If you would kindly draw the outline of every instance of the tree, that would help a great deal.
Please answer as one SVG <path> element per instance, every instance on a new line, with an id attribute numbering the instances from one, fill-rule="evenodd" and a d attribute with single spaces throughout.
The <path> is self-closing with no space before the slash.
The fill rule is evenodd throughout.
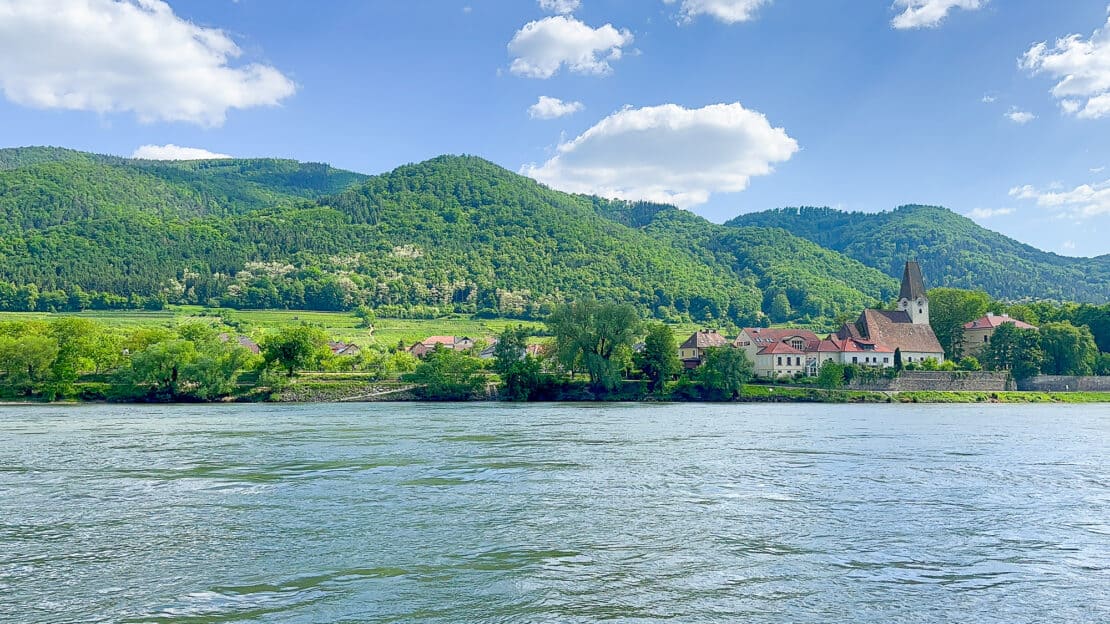
<path id="1" fill-rule="evenodd" d="M 818 385 L 828 390 L 839 388 L 845 383 L 845 366 L 831 360 L 827 360 L 822 365 L 819 372 L 817 380 Z"/>
<path id="2" fill-rule="evenodd" d="M 376 315 L 371 307 L 364 305 L 360 305 L 355 310 L 354 314 L 359 320 L 359 325 L 360 327 L 372 330 L 377 319 Z"/>
<path id="3" fill-rule="evenodd" d="M 678 349 L 677 342 L 671 329 L 663 323 L 652 323 L 649 327 L 645 337 L 643 350 L 635 356 L 636 364 L 649 381 L 649 391 L 658 392 L 663 388 L 665 382 L 682 370 L 682 364 L 677 355 Z"/>
<path id="4" fill-rule="evenodd" d="M 427 354 L 422 362 L 417 366 L 415 371 L 404 376 L 405 380 L 421 386 L 419 393 L 426 398 L 437 400 L 464 400 L 472 397 L 480 390 L 486 379 L 481 373 L 481 361 L 463 353 L 437 345 L 433 351 Z"/>
<path id="5" fill-rule="evenodd" d="M 704 363 L 697 369 L 696 377 L 705 389 L 716 396 L 731 399 L 739 396 L 745 383 L 752 378 L 754 366 L 743 350 L 730 347 L 713 347 L 705 350 Z"/>
<path id="6" fill-rule="evenodd" d="M 900 348 L 896 348 L 894 355 L 894 366 L 895 370 L 901 372 L 904 368 L 904 364 L 902 354 Z"/>
<path id="7" fill-rule="evenodd" d="M 139 395 L 166 400 L 176 399 L 180 394 L 183 370 L 193 362 L 197 356 L 195 343 L 179 338 L 153 344 L 141 351 L 131 355 L 130 366 L 126 378 Z"/>
<path id="8" fill-rule="evenodd" d="M 306 325 L 283 327 L 279 332 L 264 339 L 262 347 L 264 360 L 267 365 L 277 364 L 286 371 L 287 377 L 293 377 L 297 371 L 316 365 L 325 357 L 327 337 L 322 330 Z"/>
<path id="9" fill-rule="evenodd" d="M 630 304 L 601 303 L 591 299 L 560 305 L 546 321 L 549 331 L 555 336 L 556 352 L 559 362 L 570 371 L 584 369 L 589 376 L 591 388 L 596 391 L 612 391 L 620 385 L 620 366 L 612 360 L 620 347 L 630 347 L 637 333 L 640 322 L 637 312 Z"/>
<path id="10" fill-rule="evenodd" d="M 540 384 L 541 378 L 541 366 L 540 361 L 527 353 L 527 343 L 528 331 L 520 326 L 516 328 L 506 328 L 501 334 L 494 351 L 494 369 L 500 377 L 503 396 L 509 400 L 520 401 L 529 399 Z"/>
<path id="11" fill-rule="evenodd" d="M 992 300 L 985 292 L 963 290 L 952 288 L 936 288 L 928 291 L 930 324 L 948 359 L 958 359 L 962 351 L 963 325 L 981 317 L 987 312 Z"/>
<path id="12" fill-rule="evenodd" d="M 1097 363 L 1098 349 L 1088 327 L 1076 327 L 1068 321 L 1053 323 L 1047 323 L 1040 328 L 1042 349 L 1044 353 L 1043 372 L 1049 375 L 1091 375 Z"/>
<path id="13" fill-rule="evenodd" d="M 51 390 L 58 395 L 69 395 L 73 393 L 74 385 L 83 371 L 96 369 L 93 358 L 97 353 L 97 347 L 103 333 L 103 327 L 87 319 L 72 317 L 65 317 L 52 321 L 48 334 L 57 342 L 58 352 L 50 371 Z"/>
<path id="14" fill-rule="evenodd" d="M 56 340 L 50 337 L 34 333 L 29 333 L 16 337 L 0 336 L 0 369 L 6 373 L 6 384 L 17 392 L 29 396 L 41 389 L 41 384 L 58 354 L 59 349 Z"/>
<path id="15" fill-rule="evenodd" d="M 1039 371 L 1044 356 L 1038 331 L 1034 329 L 1021 329 L 1012 323 L 1003 323 L 994 331 L 989 344 L 982 353 L 981 361 L 989 370 L 1009 370 L 1015 379 L 1022 380 L 1036 375 Z"/>
<path id="16" fill-rule="evenodd" d="M 785 293 L 780 291 L 772 299 L 769 310 L 769 314 L 772 320 L 776 322 L 782 322 L 788 320 L 793 314 L 789 299 Z"/>

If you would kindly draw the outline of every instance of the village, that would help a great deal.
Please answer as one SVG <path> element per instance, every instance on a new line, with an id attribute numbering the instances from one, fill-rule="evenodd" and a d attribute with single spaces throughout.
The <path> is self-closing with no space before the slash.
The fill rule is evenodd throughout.
<path id="1" fill-rule="evenodd" d="M 920 266 L 916 261 L 906 262 L 896 310 L 865 309 L 854 323 L 845 323 L 835 332 L 822 337 L 807 328 L 743 327 L 735 337 L 729 338 L 715 329 L 699 329 L 678 345 L 678 357 L 684 369 L 690 371 L 699 369 L 711 349 L 734 348 L 742 350 L 752 364 L 753 376 L 758 379 L 775 380 L 817 376 L 825 363 L 876 369 L 937 369 L 944 366 L 946 355 L 930 323 L 929 300 Z M 410 346 L 407 351 L 420 359 L 436 349 L 470 352 L 482 359 L 493 359 L 496 350 L 497 338 L 481 343 L 470 337 L 432 336 Z M 995 330 L 1003 324 L 1010 323 L 1022 329 L 1037 329 L 1031 325 L 1002 314 L 988 314 L 964 325 L 963 355 L 977 356 L 988 343 Z M 532 344 L 527 347 L 527 354 L 538 358 L 544 354 L 544 345 Z M 645 346 L 638 342 L 632 349 L 639 352 Z"/>

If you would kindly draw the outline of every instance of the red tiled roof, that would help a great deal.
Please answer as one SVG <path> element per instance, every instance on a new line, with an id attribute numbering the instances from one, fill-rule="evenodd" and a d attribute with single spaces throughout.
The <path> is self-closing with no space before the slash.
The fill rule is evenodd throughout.
<path id="1" fill-rule="evenodd" d="M 742 340 L 745 334 L 750 338 L 755 346 L 764 346 L 785 341 L 791 338 L 797 337 L 805 340 L 805 351 L 814 351 L 822 340 L 810 330 L 790 328 L 744 328 L 738 341 Z"/>
<path id="2" fill-rule="evenodd" d="M 805 353 L 804 351 L 796 349 L 785 342 L 775 342 L 763 347 L 756 353 L 760 355 L 783 354 L 796 354 L 800 355 Z"/>
<path id="3" fill-rule="evenodd" d="M 913 324 L 906 312 L 896 311 L 864 310 L 860 318 L 860 324 L 864 331 L 861 337 L 907 352 L 934 354 L 943 355 L 943 350 L 932 329 L 928 324 Z"/>
<path id="4" fill-rule="evenodd" d="M 963 328 L 968 330 L 983 329 L 994 329 L 1005 323 L 1013 323 L 1017 328 L 1024 329 L 1037 329 L 1037 327 L 1011 317 L 1006 314 L 1001 315 L 987 315 L 964 325 Z"/>
<path id="5" fill-rule="evenodd" d="M 441 344 L 451 346 L 455 344 L 456 340 L 455 336 L 432 336 L 427 338 L 419 343 L 428 346 L 433 346 L 437 344 Z"/>
<path id="6" fill-rule="evenodd" d="M 679 348 L 684 349 L 691 349 L 696 348 L 701 349 L 715 347 L 725 346 L 729 343 L 726 338 L 714 330 L 700 330 L 689 337 Z"/>

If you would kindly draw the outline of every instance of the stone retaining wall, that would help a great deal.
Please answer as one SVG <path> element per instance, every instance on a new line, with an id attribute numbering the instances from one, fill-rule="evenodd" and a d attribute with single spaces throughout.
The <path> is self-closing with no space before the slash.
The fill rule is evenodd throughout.
<path id="1" fill-rule="evenodd" d="M 1104 376 L 1052 376 L 1042 375 L 1018 382 L 1018 388 L 1022 390 L 1046 392 L 1087 391 L 1110 392 L 1110 377 Z"/>
<path id="2" fill-rule="evenodd" d="M 849 384 L 849 388 L 863 390 L 900 392 L 917 391 L 969 391 L 986 392 L 1003 391 L 1010 389 L 1008 372 L 924 371 L 903 371 L 898 378 L 890 379 L 880 379 L 873 382 L 864 382 L 858 379 L 854 380 Z"/>

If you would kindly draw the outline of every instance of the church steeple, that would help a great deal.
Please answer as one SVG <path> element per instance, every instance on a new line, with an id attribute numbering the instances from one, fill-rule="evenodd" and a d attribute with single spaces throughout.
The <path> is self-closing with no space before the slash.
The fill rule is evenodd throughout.
<path id="1" fill-rule="evenodd" d="M 920 265 L 914 261 L 908 261 L 905 266 L 899 298 L 898 307 L 899 311 L 906 312 L 913 324 L 929 324 L 929 317 L 928 300 Z"/>

